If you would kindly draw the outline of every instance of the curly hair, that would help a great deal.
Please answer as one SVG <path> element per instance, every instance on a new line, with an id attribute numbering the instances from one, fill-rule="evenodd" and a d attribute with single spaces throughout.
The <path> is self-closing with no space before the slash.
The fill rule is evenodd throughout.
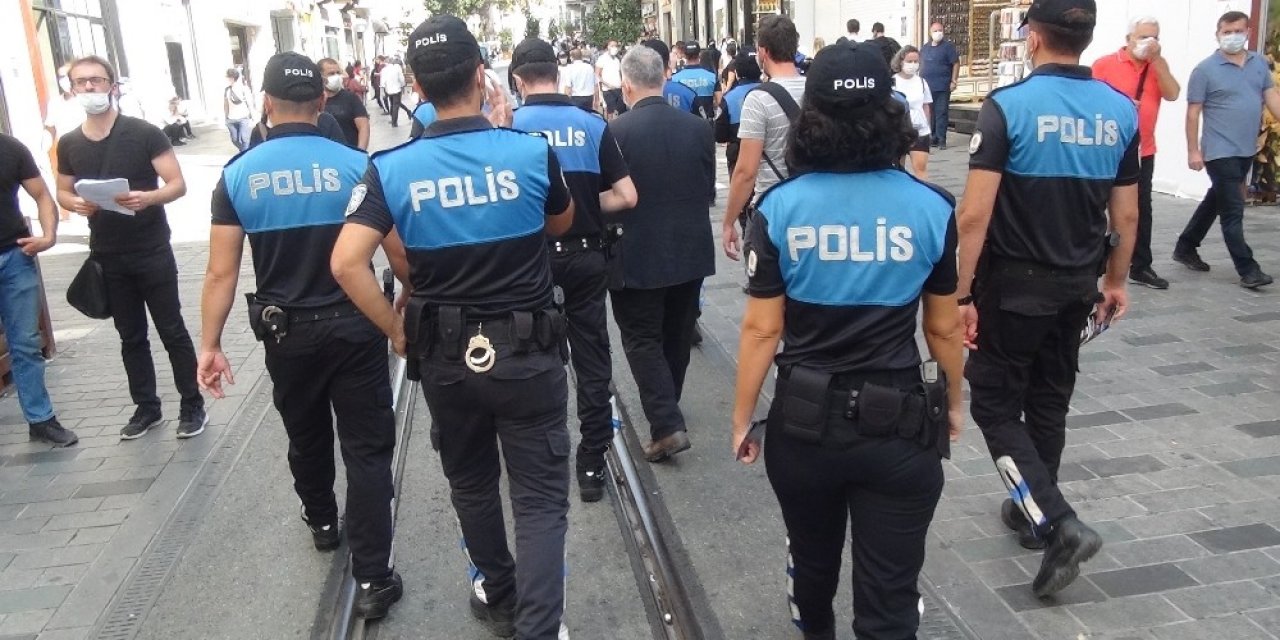
<path id="1" fill-rule="evenodd" d="M 902 158 L 907 155 L 918 136 L 910 120 L 906 105 L 891 96 L 882 102 L 875 102 L 852 108 L 823 109 L 816 100 L 806 99 L 788 134 L 786 159 L 793 172 L 824 171 L 854 171 L 884 169 L 899 166 Z"/>
<path id="2" fill-rule="evenodd" d="M 890 68 L 895 73 L 901 72 L 904 60 L 907 55 L 911 53 L 920 53 L 916 47 L 908 44 L 904 46 L 895 54 L 890 62 Z"/>

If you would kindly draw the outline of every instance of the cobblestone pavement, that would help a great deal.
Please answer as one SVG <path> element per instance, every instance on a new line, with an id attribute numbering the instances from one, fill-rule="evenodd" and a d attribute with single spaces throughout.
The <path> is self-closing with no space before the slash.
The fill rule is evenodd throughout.
<path id="1" fill-rule="evenodd" d="M 1208 274 L 1193 273 L 1169 259 L 1174 240 L 1197 203 L 1191 200 L 1155 197 L 1155 269 L 1173 283 L 1167 292 L 1131 286 L 1133 312 L 1083 351 L 1080 380 L 1072 404 L 1061 476 L 1063 490 L 1080 514 L 1104 536 L 1107 545 L 1075 584 L 1051 600 L 1037 601 L 1028 586 L 1039 565 L 1040 554 L 1023 550 L 998 520 L 998 507 L 1005 494 L 980 435 L 972 423 L 946 465 L 947 484 L 931 530 L 926 579 L 966 627 L 980 638 L 1254 639 L 1280 637 L 1280 287 L 1253 292 L 1240 288 L 1216 226 L 1200 252 L 1214 267 Z M 720 256 L 719 274 L 708 280 L 703 330 L 735 354 L 743 299 L 741 267 Z M 1280 272 L 1280 209 L 1261 206 L 1246 212 L 1246 233 L 1266 272 Z M 933 179 L 959 196 L 966 173 L 965 138 L 959 135 L 952 150 L 934 153 L 929 170 Z"/>

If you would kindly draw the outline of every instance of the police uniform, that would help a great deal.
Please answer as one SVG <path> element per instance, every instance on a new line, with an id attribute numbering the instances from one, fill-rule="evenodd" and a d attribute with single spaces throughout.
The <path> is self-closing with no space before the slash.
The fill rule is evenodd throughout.
<path id="1" fill-rule="evenodd" d="M 1023 539 L 1024 547 L 1039 548 L 1052 541 L 1057 524 L 1069 519 L 1078 526 L 1074 512 L 1056 485 L 1065 437 L 1065 420 L 1077 375 L 1081 331 L 1099 298 L 1097 282 L 1106 258 L 1107 206 L 1113 187 L 1136 184 L 1139 175 L 1137 117 L 1132 100 L 1092 77 L 1089 67 L 1046 63 L 1036 68 L 1025 81 L 994 91 L 982 107 L 970 148 L 970 169 L 1002 174 L 973 290 L 979 321 L 976 350 L 969 356 L 965 373 L 971 387 L 971 415 L 981 429 L 997 469 L 1012 498 L 1002 509 L 1006 525 L 1020 529 L 1029 522 L 1036 537 Z M 1092 0 L 1061 0 L 1042 3 L 1048 7 L 1036 20 L 1053 23 L 1069 9 L 1082 8 L 1096 15 Z"/>
<path id="2" fill-rule="evenodd" d="M 248 236 L 256 272 L 257 292 L 248 296 L 252 328 L 265 347 L 266 366 L 274 384 L 274 401 L 289 437 L 289 461 L 305 518 L 316 537 L 316 547 L 337 546 L 338 508 L 335 498 L 334 416 L 347 474 L 346 523 L 354 578 L 364 585 L 362 593 L 394 583 L 395 599 L 399 599 L 399 580 L 391 567 L 393 485 L 391 463 L 396 438 L 385 336 L 351 303 L 332 275 L 329 256 L 342 228 L 344 204 L 369 163 L 365 153 L 321 136 L 315 125 L 282 123 L 271 128 L 266 141 L 236 156 L 225 166 L 212 198 L 212 224 L 240 226 Z M 322 90 L 320 71 L 307 57 L 287 52 L 272 57 L 264 72 L 264 90 L 275 99 L 302 102 L 319 97 Z"/>
<path id="3" fill-rule="evenodd" d="M 664 84 L 662 97 L 670 105 L 682 111 L 693 113 L 698 113 L 696 106 L 697 93 L 692 89 L 672 79 L 667 79 Z M 666 44 L 660 40 L 653 39 L 644 41 L 640 44 L 654 50 L 659 54 L 663 62 L 664 70 L 668 66 L 670 53 Z"/>
<path id="4" fill-rule="evenodd" d="M 687 66 L 672 76 L 672 81 L 683 85 L 694 91 L 695 96 L 693 112 L 698 114 L 709 120 L 714 119 L 715 115 L 714 95 L 719 87 L 718 77 L 714 72 L 699 66 Z M 686 48 L 687 51 L 699 49 L 696 45 Z"/>
<path id="5" fill-rule="evenodd" d="M 430 126 L 437 118 L 437 113 L 435 107 L 429 102 L 421 102 L 415 108 L 412 115 L 410 138 L 413 139 L 421 136 L 426 127 Z"/>
<path id="6" fill-rule="evenodd" d="M 413 294 L 405 313 L 405 337 L 433 420 L 432 443 L 438 449 L 470 559 L 475 568 L 473 612 L 518 601 L 514 632 L 524 640 L 556 639 L 564 603 L 564 540 L 567 526 L 570 438 L 566 426 L 567 382 L 563 356 L 563 319 L 553 307 L 553 286 L 543 216 L 564 213 L 572 203 L 555 154 L 543 137 L 494 127 L 478 115 L 435 121 L 420 138 L 372 156 L 366 175 L 348 205 L 348 223 L 366 225 L 385 235 L 395 227 L 407 250 Z M 408 58 L 414 68 L 443 68 L 479 59 L 477 42 L 458 18 L 438 15 L 421 24 L 409 38 Z M 509 477 L 517 546 L 514 562 L 508 546 L 499 491 L 499 440 Z"/>
<path id="7" fill-rule="evenodd" d="M 740 81 L 731 89 L 723 94 L 721 101 L 721 110 L 716 122 L 716 142 L 726 143 L 726 158 L 730 175 L 732 175 L 739 154 L 740 142 L 738 131 L 740 124 L 743 104 L 748 93 L 760 85 L 759 81 Z"/>
<path id="8" fill-rule="evenodd" d="M 613 435 L 609 399 L 612 367 L 605 301 L 608 282 L 605 229 L 599 195 L 630 174 L 616 140 L 601 115 L 578 108 L 569 98 L 559 93 L 529 95 L 524 105 L 514 113 L 513 127 L 521 130 L 542 133 L 555 151 L 576 205 L 573 225 L 563 237 L 548 239 L 554 283 L 563 290 L 573 365 L 577 378 L 577 407 L 582 437 L 575 462 L 581 486 L 603 481 L 604 457 Z M 512 56 L 512 71 L 527 63 L 555 63 L 555 52 L 547 42 L 534 38 L 521 43 Z"/>
<path id="9" fill-rule="evenodd" d="M 808 639 L 835 639 L 832 601 L 837 589 L 846 531 L 852 526 L 854 632 L 857 638 L 913 638 L 919 624 L 917 578 L 925 557 L 925 537 L 944 484 L 941 456 L 947 454 L 948 431 L 945 377 L 922 378 L 922 362 L 915 338 L 921 295 L 951 296 L 957 285 L 954 201 L 944 190 L 919 181 L 898 168 L 843 173 L 826 169 L 796 175 L 766 191 L 748 225 L 745 250 L 749 295 L 759 298 L 785 297 L 782 348 L 775 360 L 778 371 L 775 395 L 767 420 L 764 456 L 767 473 L 781 507 L 789 540 L 789 597 L 794 620 Z M 815 58 L 804 100 L 838 105 L 848 100 L 887 101 L 890 71 L 875 50 L 832 46 Z M 876 89 L 831 89 L 833 78 L 874 77 Z"/>

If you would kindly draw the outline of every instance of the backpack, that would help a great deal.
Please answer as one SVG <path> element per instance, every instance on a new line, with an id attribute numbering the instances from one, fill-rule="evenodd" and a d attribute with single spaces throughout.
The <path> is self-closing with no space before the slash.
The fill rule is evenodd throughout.
<path id="1" fill-rule="evenodd" d="M 760 84 L 751 91 L 762 91 L 774 98 L 790 122 L 794 122 L 800 111 L 800 106 L 786 89 L 778 83 L 770 81 Z M 785 179 L 774 162 L 768 157 L 767 153 L 762 153 L 763 158 L 780 182 Z"/>

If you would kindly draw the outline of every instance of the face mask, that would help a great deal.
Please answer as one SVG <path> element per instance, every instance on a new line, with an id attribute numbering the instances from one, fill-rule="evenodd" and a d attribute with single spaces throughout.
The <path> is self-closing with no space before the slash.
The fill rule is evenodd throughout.
<path id="1" fill-rule="evenodd" d="M 1139 60 L 1145 60 L 1149 54 L 1151 46 L 1155 42 L 1155 38 L 1141 38 L 1135 45 L 1132 50 L 1133 57 Z"/>
<path id="2" fill-rule="evenodd" d="M 1226 54 L 1236 54 L 1242 52 L 1247 43 L 1247 35 L 1239 33 L 1222 35 L 1219 39 L 1220 47 Z"/>
<path id="3" fill-rule="evenodd" d="M 63 93 L 71 93 L 72 88 L 71 83 L 68 77 L 64 76 L 60 76 L 58 79 L 58 83 L 59 87 Z"/>
<path id="4" fill-rule="evenodd" d="M 335 75 L 326 76 L 325 81 L 326 89 L 332 92 L 337 92 L 343 87 L 343 76 L 339 74 L 333 74 Z"/>
<path id="5" fill-rule="evenodd" d="M 907 62 L 902 65 L 902 70 L 906 75 L 910 76 L 914 75 L 918 72 L 920 67 L 920 63 Z"/>
<path id="6" fill-rule="evenodd" d="M 931 34 L 932 41 L 936 43 L 942 41 L 944 37 L 944 31 L 933 31 Z"/>
<path id="7" fill-rule="evenodd" d="M 616 47 L 610 47 L 609 46 L 608 51 L 610 55 L 614 55 L 616 56 L 618 52 L 618 48 Z"/>
<path id="8" fill-rule="evenodd" d="M 105 112 L 111 107 L 111 98 L 109 94 L 105 93 L 82 93 L 77 96 L 78 101 L 86 113 L 90 115 L 97 115 Z"/>

